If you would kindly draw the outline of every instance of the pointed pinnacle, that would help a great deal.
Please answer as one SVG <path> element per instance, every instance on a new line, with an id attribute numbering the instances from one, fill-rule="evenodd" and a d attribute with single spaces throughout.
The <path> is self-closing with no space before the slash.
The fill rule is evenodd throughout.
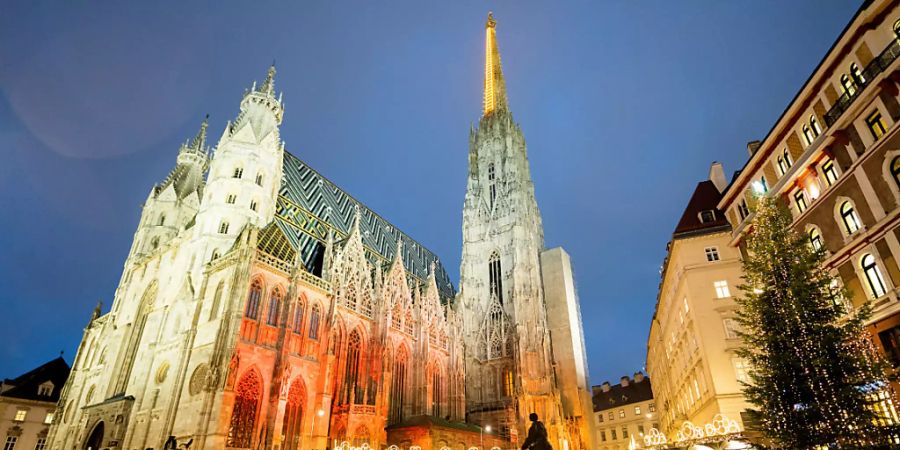
<path id="1" fill-rule="evenodd" d="M 273 63 L 268 70 L 266 78 L 262 86 L 259 91 L 270 95 L 274 95 L 274 77 L 276 73 L 275 64 L 273 59 Z"/>

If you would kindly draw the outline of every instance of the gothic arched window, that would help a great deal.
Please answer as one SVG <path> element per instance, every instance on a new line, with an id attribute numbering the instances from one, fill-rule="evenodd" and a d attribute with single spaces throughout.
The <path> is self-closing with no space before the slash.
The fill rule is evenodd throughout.
<path id="1" fill-rule="evenodd" d="M 396 423 L 403 420 L 403 403 L 404 401 L 407 377 L 407 353 L 405 347 L 401 347 L 398 351 L 393 365 L 390 398 L 389 409 L 390 407 L 390 414 L 389 419 L 390 423 Z"/>
<path id="2" fill-rule="evenodd" d="M 220 281 L 217 286 L 214 294 L 212 303 L 210 307 L 210 310 L 208 319 L 211 320 L 217 317 L 223 291 L 224 286 L 224 282 Z"/>
<path id="3" fill-rule="evenodd" d="M 361 340 L 358 330 L 354 330 L 349 336 L 346 357 L 345 377 L 342 391 L 338 401 L 341 403 L 362 403 L 363 397 L 363 389 L 359 386 L 360 364 Z"/>
<path id="4" fill-rule="evenodd" d="M 432 416 L 441 417 L 441 408 L 443 389 L 442 375 L 440 370 L 436 364 L 432 376 Z"/>
<path id="5" fill-rule="evenodd" d="M 854 208 L 850 201 L 844 201 L 840 207 L 840 214 L 846 234 L 851 235 L 857 232 L 861 227 L 860 221 L 858 216 L 854 209 Z"/>
<path id="6" fill-rule="evenodd" d="M 302 299 L 298 299 L 294 312 L 292 323 L 293 331 L 296 334 L 302 334 L 302 323 L 304 315 L 305 305 Z"/>
<path id="7" fill-rule="evenodd" d="M 320 316 L 320 308 L 318 304 L 315 304 L 312 308 L 310 319 L 309 330 L 309 339 L 318 339 L 319 326 Z"/>
<path id="8" fill-rule="evenodd" d="M 243 169 L 240 167 L 236 167 L 234 170 L 233 174 L 233 178 L 237 178 L 238 179 L 242 178 Z"/>
<path id="9" fill-rule="evenodd" d="M 493 209 L 496 198 L 496 178 L 495 167 L 493 163 L 488 164 L 488 174 L 489 196 L 489 206 Z"/>
<path id="10" fill-rule="evenodd" d="M 887 291 L 882 274 L 874 256 L 870 254 L 866 254 L 861 259 L 861 267 L 871 292 L 874 298 L 878 298 L 884 295 Z"/>
<path id="11" fill-rule="evenodd" d="M 267 318 L 267 324 L 271 326 L 276 326 L 278 323 L 278 314 L 279 314 L 282 297 L 281 289 L 275 289 L 270 296 Z"/>
<path id="12" fill-rule="evenodd" d="M 282 449 L 287 450 L 295 450 L 300 448 L 300 442 L 302 430 L 301 426 L 303 414 L 303 406 L 306 400 L 306 395 L 304 386 L 300 376 L 291 383 L 287 397 L 287 402 L 285 406 L 285 414 L 282 428 L 283 442 Z"/>
<path id="13" fill-rule="evenodd" d="M 257 185 L 262 186 L 263 182 L 263 175 L 264 174 L 261 173 L 257 174 L 255 181 Z"/>
<path id="14" fill-rule="evenodd" d="M 227 439 L 227 447 L 251 448 L 261 396 L 262 384 L 260 377 L 256 372 L 251 370 L 242 377 L 236 386 L 234 404 Z"/>
<path id="15" fill-rule="evenodd" d="M 899 190 L 900 188 L 900 156 L 897 156 L 891 161 L 890 170 L 891 175 Z"/>
<path id="16" fill-rule="evenodd" d="M 161 214 L 159 218 L 158 225 L 160 226 L 164 226 L 165 224 L 165 218 L 166 220 L 165 214 Z"/>
<path id="17" fill-rule="evenodd" d="M 262 293 L 262 288 L 261 283 L 256 279 L 252 284 L 249 293 L 245 311 L 245 316 L 250 319 L 256 320 L 258 316 L 258 312 Z"/>
<path id="18" fill-rule="evenodd" d="M 500 255 L 495 250 L 491 255 L 489 261 L 489 280 L 490 292 L 492 295 L 496 295 L 501 304 L 503 303 L 502 278 Z"/>

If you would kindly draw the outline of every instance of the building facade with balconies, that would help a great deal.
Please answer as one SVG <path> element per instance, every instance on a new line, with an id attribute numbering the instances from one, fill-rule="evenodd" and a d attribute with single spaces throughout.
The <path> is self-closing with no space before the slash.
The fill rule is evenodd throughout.
<path id="1" fill-rule="evenodd" d="M 743 239 L 749 230 L 756 199 L 763 195 L 781 198 L 792 209 L 795 229 L 808 235 L 811 246 L 825 250 L 827 258 L 824 264 L 850 291 L 849 304 L 857 307 L 870 300 L 875 308 L 868 329 L 895 369 L 900 368 L 900 302 L 898 298 L 900 274 L 900 133 L 896 125 L 900 117 L 900 60 L 900 5 L 895 1 L 877 0 L 864 3 L 763 140 L 749 143 L 750 159 L 733 180 L 718 205 L 733 226 L 728 247 L 742 249 Z"/>

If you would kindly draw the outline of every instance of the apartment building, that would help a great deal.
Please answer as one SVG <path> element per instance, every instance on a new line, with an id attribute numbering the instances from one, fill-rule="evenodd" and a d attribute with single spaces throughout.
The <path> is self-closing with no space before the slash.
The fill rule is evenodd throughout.
<path id="1" fill-rule="evenodd" d="M 735 318 L 737 306 L 735 296 L 739 295 L 737 287 L 741 282 L 741 255 L 738 249 L 729 245 L 732 235 L 731 228 L 722 211 L 716 208 L 728 183 L 722 165 L 716 162 L 711 166 L 709 179 L 698 183 L 673 233 L 662 269 L 658 296 L 647 345 L 647 372 L 654 381 L 653 394 L 660 409 L 659 430 L 671 440 L 686 421 L 702 427 L 724 416 L 735 421 L 743 430 L 742 413 L 749 407 L 742 394 L 740 381 L 746 380 L 746 363 L 734 353 L 741 343 Z"/>
<path id="2" fill-rule="evenodd" d="M 811 246 L 824 249 L 827 255 L 825 264 L 850 291 L 849 303 L 854 307 L 871 300 L 875 312 L 868 325 L 876 343 L 896 370 L 900 365 L 900 304 L 898 300 L 900 244 L 900 133 L 896 125 L 900 117 L 900 61 L 900 3 L 888 0 L 872 0 L 864 3 L 765 137 L 748 145 L 750 158 L 717 204 L 733 226 L 728 247 L 740 249 L 754 215 L 754 205 L 760 196 L 778 196 L 792 208 L 795 229 L 807 234 Z"/>
<path id="3" fill-rule="evenodd" d="M 621 377 L 619 384 L 612 385 L 608 382 L 593 387 L 593 402 L 597 433 L 595 440 L 598 450 L 626 450 L 643 446 L 643 437 L 653 428 L 658 428 L 658 415 L 650 381 L 642 372 L 636 372 L 631 379 L 627 376 Z"/>

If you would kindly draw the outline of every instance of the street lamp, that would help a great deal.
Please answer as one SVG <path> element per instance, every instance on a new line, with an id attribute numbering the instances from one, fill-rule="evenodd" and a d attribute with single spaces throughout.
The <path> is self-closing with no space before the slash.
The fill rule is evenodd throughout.
<path id="1" fill-rule="evenodd" d="M 314 433 L 316 419 L 312 417 L 311 432 L 310 437 L 311 443 L 315 442 L 315 438 Z M 323 417 L 325 413 L 326 412 L 322 409 L 318 409 L 316 413 L 318 417 Z M 316 448 L 312 445 L 311 446 L 312 448 Z"/>
<path id="2" fill-rule="evenodd" d="M 483 443 L 483 433 L 486 432 L 490 435 L 491 429 L 492 429 L 490 425 L 487 425 L 481 429 L 480 434 L 480 442 L 481 450 L 485 449 L 484 448 Z"/>

